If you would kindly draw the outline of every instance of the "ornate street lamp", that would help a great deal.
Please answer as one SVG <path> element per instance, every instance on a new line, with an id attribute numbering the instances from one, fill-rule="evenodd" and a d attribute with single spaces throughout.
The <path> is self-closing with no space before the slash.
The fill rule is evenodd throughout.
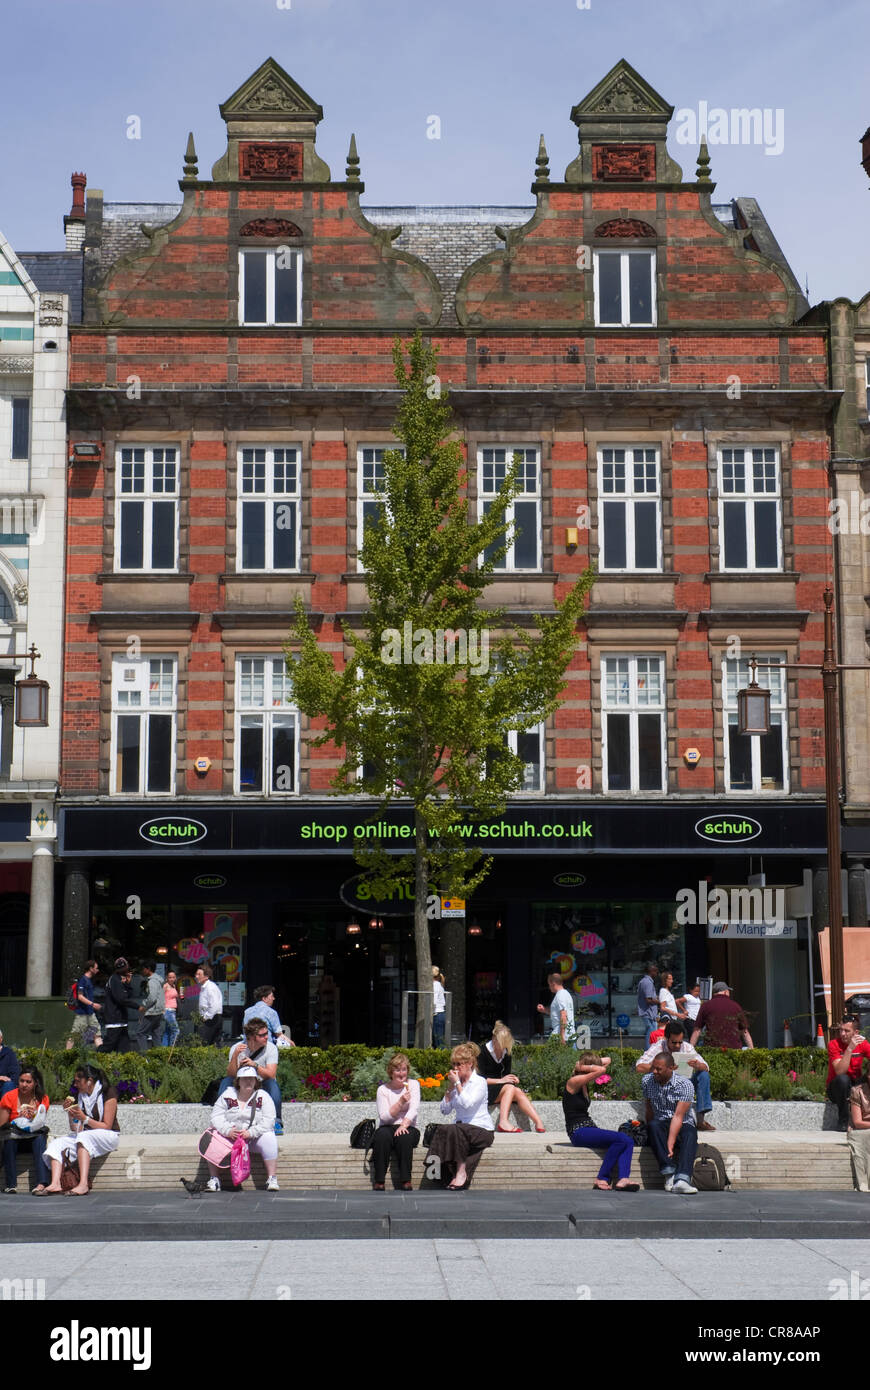
<path id="1" fill-rule="evenodd" d="M 751 677 L 749 686 L 737 692 L 737 726 L 739 734 L 768 734 L 771 728 L 770 717 L 770 690 L 762 687 L 756 681 L 757 664 L 754 654 L 749 662 Z"/>
<path id="2" fill-rule="evenodd" d="M 29 675 L 15 683 L 15 724 L 20 727 L 48 727 L 48 704 L 49 686 L 48 681 L 35 677 L 35 661 L 42 658 L 33 643 L 26 657 L 32 663 Z"/>

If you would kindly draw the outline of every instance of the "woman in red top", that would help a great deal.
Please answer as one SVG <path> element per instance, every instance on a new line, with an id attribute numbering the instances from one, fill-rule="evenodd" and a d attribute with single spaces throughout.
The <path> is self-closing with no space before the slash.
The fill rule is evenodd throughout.
<path id="1" fill-rule="evenodd" d="M 0 1128 L 10 1124 L 11 1128 L 5 1139 L 3 1155 L 5 1181 L 4 1192 L 10 1195 L 17 1193 L 17 1145 L 23 1142 L 31 1143 L 34 1160 L 34 1173 L 38 1184 L 48 1184 L 49 1172 L 44 1157 L 48 1133 L 47 1121 L 42 1128 L 29 1133 L 24 1128 L 17 1132 L 12 1122 L 18 1120 L 31 1121 L 35 1119 L 40 1106 L 44 1106 L 47 1120 L 49 1101 L 40 1072 L 35 1068 L 24 1067 L 21 1071 L 17 1088 L 5 1093 L 0 1104 Z"/>

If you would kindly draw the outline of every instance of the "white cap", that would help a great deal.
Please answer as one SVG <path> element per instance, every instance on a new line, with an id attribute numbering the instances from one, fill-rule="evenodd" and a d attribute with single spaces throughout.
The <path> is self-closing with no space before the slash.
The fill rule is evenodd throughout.
<path id="1" fill-rule="evenodd" d="M 252 1066 L 243 1066 L 238 1069 L 236 1076 L 237 1078 L 250 1077 L 257 1078 L 258 1074 L 257 1069 Z"/>

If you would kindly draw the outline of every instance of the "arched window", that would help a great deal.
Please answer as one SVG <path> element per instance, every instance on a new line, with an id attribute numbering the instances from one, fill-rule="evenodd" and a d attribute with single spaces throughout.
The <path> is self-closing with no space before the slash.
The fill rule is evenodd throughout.
<path id="1" fill-rule="evenodd" d="M 15 614 L 12 602 L 4 587 L 0 584 L 0 622 L 11 623 L 14 619 Z"/>

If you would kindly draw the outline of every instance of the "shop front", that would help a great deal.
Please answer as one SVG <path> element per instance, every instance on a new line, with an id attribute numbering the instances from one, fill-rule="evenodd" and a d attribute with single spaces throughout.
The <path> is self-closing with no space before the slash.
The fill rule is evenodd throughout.
<path id="1" fill-rule="evenodd" d="M 574 996 L 579 1021 L 588 1025 L 594 1045 L 623 1033 L 634 1039 L 642 1032 L 635 1005 L 637 985 L 647 959 L 674 973 L 674 993 L 681 994 L 701 975 L 723 976 L 750 1012 L 758 1045 L 775 1039 L 779 1013 L 807 1014 L 810 926 L 770 941 L 712 931 L 702 899 L 719 884 L 748 885 L 761 872 L 769 884 L 796 885 L 824 860 L 824 807 L 815 805 L 593 804 L 550 802 L 514 804 L 492 823 L 468 827 L 467 840 L 492 854 L 494 867 L 457 926 L 440 919 L 437 896 L 429 897 L 432 961 L 454 961 L 454 978 L 446 981 L 460 1005 L 453 1031 L 481 1039 L 501 1017 L 521 1040 L 540 1034 L 544 1022 L 535 1005 L 549 1002 L 546 975 L 558 969 Z M 275 984 L 279 1010 L 297 1042 L 393 1044 L 399 1040 L 402 993 L 415 988 L 412 904 L 403 893 L 388 901 L 369 896 L 352 856 L 352 845 L 375 837 L 393 852 L 407 851 L 413 819 L 406 806 L 375 814 L 366 803 L 333 801 L 287 806 L 211 803 L 66 806 L 60 815 L 61 860 L 88 935 L 80 950 L 109 963 L 118 953 L 176 970 L 186 987 L 187 1009 L 195 1008 L 197 964 L 210 962 L 230 1012 L 238 1016 L 259 984 Z M 684 911 L 687 892 L 694 895 L 694 910 Z"/>

